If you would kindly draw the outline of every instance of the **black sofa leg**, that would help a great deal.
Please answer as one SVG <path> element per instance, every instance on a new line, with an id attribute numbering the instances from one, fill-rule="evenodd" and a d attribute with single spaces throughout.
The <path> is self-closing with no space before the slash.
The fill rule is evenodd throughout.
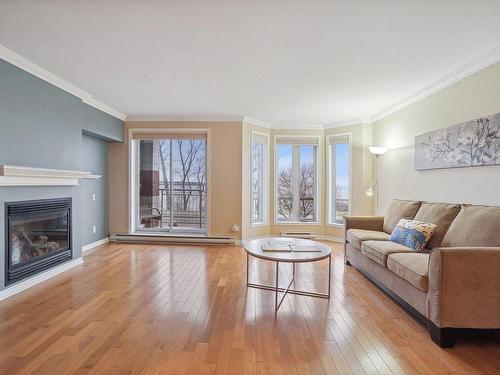
<path id="1" fill-rule="evenodd" d="M 430 322 L 429 323 L 428 328 L 432 341 L 442 348 L 451 348 L 455 345 L 456 341 L 456 333 L 454 328 L 441 328 Z"/>
<path id="2" fill-rule="evenodd" d="M 346 260 L 345 263 L 346 265 L 351 266 L 351 265 L 350 261 Z"/>

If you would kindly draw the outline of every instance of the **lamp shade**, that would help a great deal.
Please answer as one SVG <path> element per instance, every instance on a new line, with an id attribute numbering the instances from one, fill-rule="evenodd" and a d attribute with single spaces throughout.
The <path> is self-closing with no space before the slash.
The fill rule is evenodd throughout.
<path id="1" fill-rule="evenodd" d="M 370 187 L 365 193 L 365 195 L 369 197 L 373 197 L 374 193 L 373 189 L 370 185 Z"/>
<path id="2" fill-rule="evenodd" d="M 372 154 L 377 155 L 381 155 L 385 154 L 388 150 L 388 148 L 387 147 L 372 146 L 368 148 L 370 149 L 369 150 Z"/>

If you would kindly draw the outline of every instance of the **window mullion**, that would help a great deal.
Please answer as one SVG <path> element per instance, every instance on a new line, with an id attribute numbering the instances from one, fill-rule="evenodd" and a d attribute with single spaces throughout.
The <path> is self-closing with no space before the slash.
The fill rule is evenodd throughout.
<path id="1" fill-rule="evenodd" d="M 264 222 L 264 146 L 265 145 L 261 144 L 259 156 L 259 220 L 260 222 Z"/>
<path id="2" fill-rule="evenodd" d="M 293 145 L 292 156 L 292 185 L 293 189 L 292 214 L 292 219 L 295 221 L 299 221 L 300 194 L 300 145 Z"/>
<path id="3" fill-rule="evenodd" d="M 336 145 L 330 145 L 331 151 L 331 165 L 330 170 L 331 176 L 330 199 L 330 222 L 332 223 L 336 221 L 336 185 L 337 187 L 336 178 Z"/>

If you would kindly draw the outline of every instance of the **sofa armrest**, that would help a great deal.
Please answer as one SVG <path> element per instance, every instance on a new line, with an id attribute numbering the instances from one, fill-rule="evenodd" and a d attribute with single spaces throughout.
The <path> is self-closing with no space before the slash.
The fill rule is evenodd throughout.
<path id="1" fill-rule="evenodd" d="M 383 231 L 384 216 L 345 216 L 344 219 L 343 229 L 344 227 L 343 236 L 343 241 L 344 255 L 346 250 L 346 234 L 349 229 L 360 229 L 378 231 Z"/>
<path id="2" fill-rule="evenodd" d="M 439 327 L 470 328 L 500 328 L 500 247 L 474 247 L 436 248 L 431 252 L 429 262 L 429 288 L 427 298 L 427 311 L 429 320 Z"/>
<path id="3" fill-rule="evenodd" d="M 383 231 L 384 216 L 344 216 L 344 225 L 345 231 L 352 229 L 359 229 L 379 231 Z"/>

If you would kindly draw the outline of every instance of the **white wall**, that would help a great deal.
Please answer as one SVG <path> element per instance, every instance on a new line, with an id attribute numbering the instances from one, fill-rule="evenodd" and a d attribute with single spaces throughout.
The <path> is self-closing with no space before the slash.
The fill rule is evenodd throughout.
<path id="1" fill-rule="evenodd" d="M 500 166 L 490 166 L 420 171 L 414 171 L 414 136 L 433 130 L 439 129 L 483 116 L 500 112 L 500 62 L 490 66 L 448 87 L 373 124 L 373 142 L 377 145 L 384 145 L 393 149 L 386 154 L 380 157 L 378 163 L 378 173 L 380 192 L 379 213 L 383 213 L 393 198 L 401 198 L 432 201 L 468 203 L 500 206 Z"/>

